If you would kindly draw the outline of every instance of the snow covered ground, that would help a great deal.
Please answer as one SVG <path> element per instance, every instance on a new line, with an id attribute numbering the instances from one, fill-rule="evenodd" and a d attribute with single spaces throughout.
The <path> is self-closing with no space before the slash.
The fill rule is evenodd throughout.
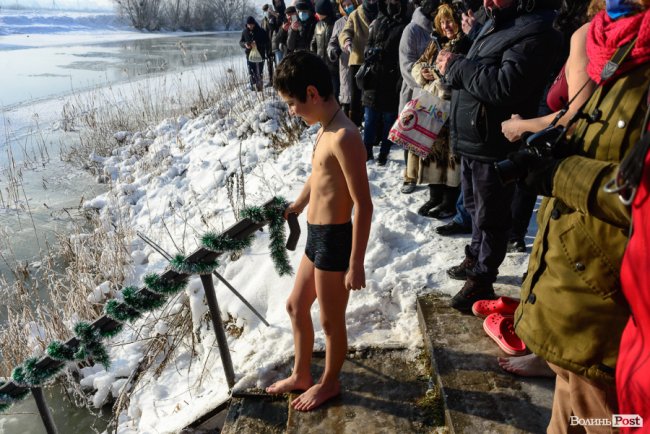
<path id="1" fill-rule="evenodd" d="M 186 254 L 196 249 L 199 236 L 209 230 L 222 231 L 236 221 L 228 200 L 226 181 L 243 164 L 247 205 L 261 204 L 277 194 L 290 200 L 297 195 L 309 173 L 311 148 L 318 126 L 306 129 L 299 144 L 278 153 L 269 147 L 269 135 L 278 129 L 278 117 L 286 115 L 285 107 L 270 90 L 264 99 L 253 98 L 254 108 L 243 115 L 229 117 L 226 109 L 236 113 L 245 102 L 224 96 L 224 103 L 194 119 L 169 119 L 145 132 L 133 134 L 128 144 L 103 162 L 106 174 L 114 180 L 114 191 L 89 201 L 86 206 L 99 208 L 106 217 L 127 219 L 129 225 L 145 233 L 173 254 L 183 244 Z M 403 168 L 402 151 L 394 148 L 385 168 L 368 162 L 368 171 L 374 205 L 374 214 L 366 261 L 367 288 L 352 293 L 347 312 L 350 348 L 397 346 L 416 350 L 422 343 L 415 308 L 416 296 L 434 290 L 453 295 L 463 284 L 447 277 L 444 270 L 463 259 L 463 248 L 467 238 L 441 238 L 433 229 L 442 222 L 418 216 L 415 211 L 429 194 L 424 186 L 409 196 L 399 193 Z M 234 285 L 271 324 L 268 328 L 221 284 L 216 286 L 223 320 L 230 318 L 244 331 L 239 337 L 228 336 L 237 379 L 237 387 L 264 387 L 281 375 L 276 369 L 291 359 L 293 352 L 291 328 L 285 309 L 285 301 L 292 287 L 292 277 L 278 277 L 269 256 L 268 232 L 259 232 L 253 245 L 236 261 L 225 258 L 219 272 Z M 228 397 L 228 392 L 213 333 L 201 318 L 207 309 L 203 301 L 203 290 L 198 276 L 191 280 L 184 296 L 189 298 L 195 325 L 200 328 L 201 339 L 195 357 L 183 352 L 155 378 L 131 394 L 129 409 L 120 418 L 119 433 L 146 433 L 175 432 Z M 87 370 L 84 383 L 99 388 L 94 400 L 97 405 L 124 383 L 123 379 L 136 367 L 142 351 L 142 343 L 113 347 L 114 364 L 109 373 L 98 367 Z M 132 243 L 132 255 L 136 264 L 131 284 L 140 285 L 143 274 L 160 271 L 168 264 L 160 255 L 139 241 Z M 527 261 L 527 254 L 508 254 L 502 268 L 496 291 L 514 295 Z M 304 250 L 306 224 L 303 212 L 301 222 L 303 234 L 295 252 L 290 252 L 290 261 L 296 268 Z M 311 312 L 316 330 L 316 348 L 324 349 L 324 339 L 318 320 L 318 308 L 316 304 Z M 163 325 L 147 330 L 137 337 L 141 340 L 167 329 Z"/>

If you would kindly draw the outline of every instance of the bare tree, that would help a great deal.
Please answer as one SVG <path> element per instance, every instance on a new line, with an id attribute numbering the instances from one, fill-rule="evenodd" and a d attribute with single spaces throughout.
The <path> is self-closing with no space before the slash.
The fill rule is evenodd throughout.
<path id="1" fill-rule="evenodd" d="M 214 7 L 217 24 L 222 26 L 226 30 L 230 30 L 242 27 L 247 16 L 251 15 L 255 16 L 255 9 L 249 0 L 210 0 L 211 5 Z"/>
<path id="2" fill-rule="evenodd" d="M 161 29 L 161 8 L 162 4 L 161 0 L 113 0 L 117 7 L 119 13 L 127 17 L 136 29 L 157 30 Z"/>
<path id="3" fill-rule="evenodd" d="M 120 14 L 128 19 L 136 29 L 157 30 L 164 28 L 175 30 L 179 29 L 188 31 L 197 30 L 211 30 L 217 28 L 223 28 L 227 30 L 241 27 L 248 15 L 254 15 L 255 11 L 249 0 L 113 0 Z"/>

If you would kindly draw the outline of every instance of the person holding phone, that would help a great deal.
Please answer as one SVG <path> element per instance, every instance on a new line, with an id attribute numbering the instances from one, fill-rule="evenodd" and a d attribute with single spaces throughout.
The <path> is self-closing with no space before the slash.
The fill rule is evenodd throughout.
<path id="1" fill-rule="evenodd" d="M 407 164 L 407 177 L 414 179 L 420 184 L 428 184 L 429 190 L 429 198 L 417 211 L 421 216 L 436 218 L 446 218 L 455 214 L 455 205 L 460 191 L 460 167 L 459 160 L 449 147 L 449 128 L 445 124 L 432 145 L 431 152 L 427 158 L 423 159 L 414 154 L 409 152 Z M 437 55 L 443 48 L 458 53 L 463 54 L 468 51 L 471 43 L 461 30 L 461 24 L 452 7 L 447 4 L 443 4 L 438 7 L 433 23 L 434 31 L 431 36 L 431 41 L 420 58 L 414 65 L 411 72 L 414 79 L 423 90 L 446 100 L 450 100 L 450 91 L 442 84 L 441 77 L 434 65 L 434 61 Z"/>
<path id="2" fill-rule="evenodd" d="M 287 53 L 287 42 L 288 32 L 292 23 L 296 22 L 298 18 L 297 16 L 297 12 L 294 6 L 290 6 L 285 9 L 285 19 L 275 35 L 273 40 L 273 44 L 277 47 L 276 56 L 276 60 L 278 64 Z"/>
<path id="3" fill-rule="evenodd" d="M 310 51 L 311 45 L 317 22 L 315 15 L 314 7 L 310 1 L 301 0 L 296 3 L 297 19 L 291 18 L 294 20 L 290 26 L 287 38 L 287 52 L 302 51 Z"/>

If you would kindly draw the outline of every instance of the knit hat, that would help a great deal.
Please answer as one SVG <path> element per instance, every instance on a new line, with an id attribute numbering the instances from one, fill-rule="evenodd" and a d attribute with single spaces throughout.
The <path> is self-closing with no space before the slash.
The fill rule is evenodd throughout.
<path id="1" fill-rule="evenodd" d="M 295 14 L 297 12 L 295 7 L 293 6 L 288 6 L 285 11 L 285 14 Z"/>
<path id="2" fill-rule="evenodd" d="M 423 14 L 428 18 L 432 18 L 441 2 L 439 1 L 441 0 L 422 0 L 420 4 L 420 9 Z"/>
<path id="3" fill-rule="evenodd" d="M 329 0 L 317 0 L 316 3 L 315 9 L 317 14 L 324 16 L 330 17 L 334 17 L 335 14 L 334 11 L 332 4 Z"/>
<path id="4" fill-rule="evenodd" d="M 296 2 L 295 6 L 296 10 L 303 10 L 301 11 L 311 10 L 312 8 L 310 1 L 301 0 L 297 2 Z"/>
<path id="5" fill-rule="evenodd" d="M 253 16 L 248 16 L 246 20 L 246 24 L 257 24 L 257 23 Z"/>

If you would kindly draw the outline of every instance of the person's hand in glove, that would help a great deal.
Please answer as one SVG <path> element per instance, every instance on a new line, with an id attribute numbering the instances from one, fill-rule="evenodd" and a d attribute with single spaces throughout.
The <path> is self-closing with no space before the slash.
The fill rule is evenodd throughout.
<path id="1" fill-rule="evenodd" d="M 514 162 L 517 167 L 523 168 L 527 168 L 527 174 L 519 179 L 519 185 L 529 192 L 545 196 L 552 197 L 553 179 L 558 166 L 562 160 L 551 157 L 542 157 L 531 152 L 523 152 L 519 151 L 508 155 L 508 159 Z"/>

